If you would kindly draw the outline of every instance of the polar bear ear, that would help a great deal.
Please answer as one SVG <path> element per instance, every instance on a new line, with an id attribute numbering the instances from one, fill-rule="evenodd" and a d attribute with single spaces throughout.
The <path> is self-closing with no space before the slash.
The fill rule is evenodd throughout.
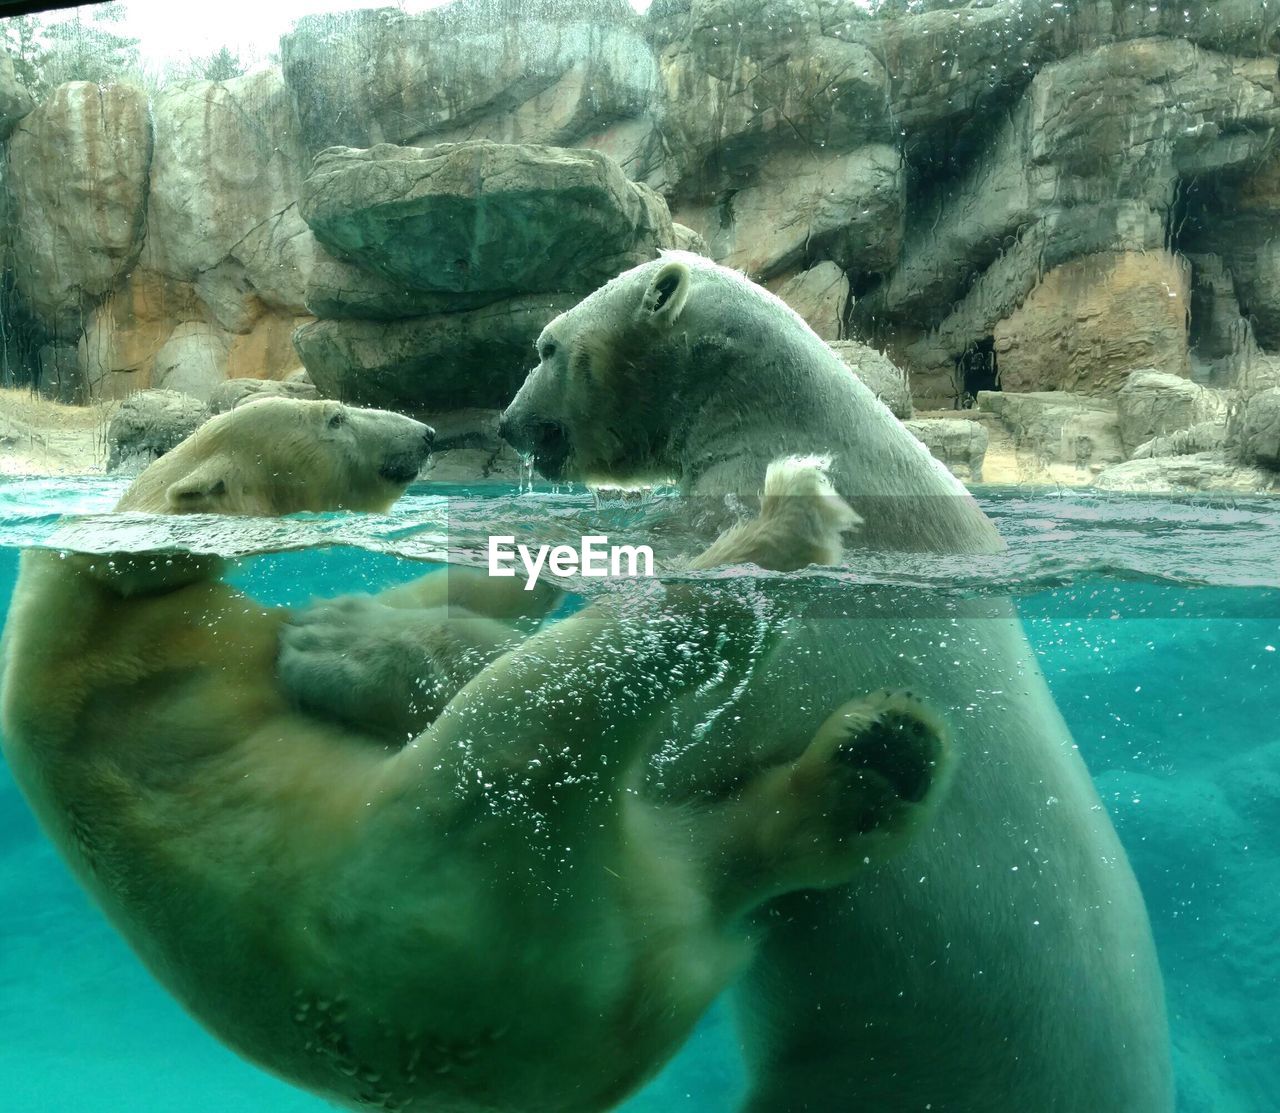
<path id="1" fill-rule="evenodd" d="M 679 317 L 689 298 L 692 279 L 691 271 L 687 264 L 674 260 L 664 264 L 656 271 L 647 288 L 641 304 L 640 317 L 656 324 L 673 325 Z"/>
<path id="2" fill-rule="evenodd" d="M 166 489 L 165 496 L 166 503 L 170 510 L 179 513 L 211 513 L 219 511 L 225 504 L 229 494 L 228 467 L 225 461 L 216 459 L 206 461 L 189 474 L 173 483 Z"/>

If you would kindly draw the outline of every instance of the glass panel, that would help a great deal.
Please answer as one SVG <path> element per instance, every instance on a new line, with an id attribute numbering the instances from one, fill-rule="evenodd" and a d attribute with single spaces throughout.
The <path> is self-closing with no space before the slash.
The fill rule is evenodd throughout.
<path id="1" fill-rule="evenodd" d="M 778 1113 L 862 1108 L 1267 1113 L 1278 1094 L 1280 740 L 1268 714 L 1280 692 L 1280 9 L 1274 0 L 227 0 L 206 6 L 127 0 L 72 7 L 0 4 L 0 603 L 6 610 L 0 729 L 0 1003 L 11 1020 L 0 1063 L 6 1108 L 116 1111 L 500 1108 Z"/>

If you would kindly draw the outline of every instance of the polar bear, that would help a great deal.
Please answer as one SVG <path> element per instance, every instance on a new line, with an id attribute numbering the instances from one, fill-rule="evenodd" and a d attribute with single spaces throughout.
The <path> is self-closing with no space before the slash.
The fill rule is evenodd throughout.
<path id="1" fill-rule="evenodd" d="M 956 783 L 929 830 L 901 856 L 873 866 L 846 890 L 784 897 L 770 907 L 767 937 L 738 996 L 751 1078 L 745 1113 L 831 1113 L 852 1109 L 945 1110 L 949 1113 L 1167 1113 L 1173 1106 L 1169 1044 L 1161 981 L 1142 897 L 1117 838 L 1042 676 L 1011 605 L 999 600 L 953 602 L 885 587 L 832 589 L 827 609 L 779 641 L 713 733 L 664 766 L 648 790 L 657 798 L 714 798 L 745 772 L 796 755 L 807 743 L 832 692 L 854 693 L 873 683 L 912 689 L 946 712 L 960 757 Z M 957 554 L 998 552 L 999 536 L 972 499 L 789 307 L 742 276 L 697 256 L 673 252 L 624 273 L 551 322 L 537 341 L 538 362 L 501 419 L 504 433 L 547 476 L 636 485 L 674 479 L 698 514 L 754 494 L 770 460 L 787 453 L 834 453 L 834 486 L 864 520 L 852 556 L 881 549 Z M 657 732 L 678 736 L 703 711 L 694 703 L 659 721 Z"/>
<path id="2" fill-rule="evenodd" d="M 5 756 L 46 831 L 149 968 L 201 1022 L 247 1058 L 347 1108 L 580 1111 L 607 1109 L 661 1064 L 751 952 L 746 914 L 783 891 L 845 883 L 920 830 L 946 785 L 950 753 L 941 724 L 907 693 L 834 700 L 802 753 L 745 777 L 736 792 L 702 806 L 650 803 L 632 789 L 654 716 L 692 691 L 732 687 L 786 624 L 786 604 L 754 590 L 686 582 L 615 595 L 525 640 L 464 678 L 423 734 L 404 747 L 294 708 L 272 671 L 287 611 L 261 606 L 223 582 L 217 560 L 168 552 L 100 555 L 25 552 L 6 633 L 1 715 Z M 271 398 L 220 415 L 142 473 L 120 501 L 120 509 L 165 514 L 282 514 L 300 510 L 383 510 L 399 495 L 428 455 L 430 430 L 402 416 L 326 403 Z M 832 550 L 852 516 L 811 464 L 782 461 L 766 479 L 772 494 L 753 529 L 725 539 L 709 560 L 797 563 Z M 489 619 L 510 618 L 501 598 Z"/>

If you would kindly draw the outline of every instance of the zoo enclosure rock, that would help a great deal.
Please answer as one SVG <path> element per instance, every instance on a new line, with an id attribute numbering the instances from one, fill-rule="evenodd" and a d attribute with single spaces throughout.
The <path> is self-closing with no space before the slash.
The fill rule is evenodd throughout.
<path id="1" fill-rule="evenodd" d="M 1246 403 L 1240 427 L 1240 448 L 1245 461 L 1280 470 L 1280 388 L 1274 388 L 1255 395 Z"/>
<path id="2" fill-rule="evenodd" d="M 22 119 L 9 140 L 7 186 L 11 194 L 10 223 L 15 285 L 50 337 L 75 343 L 83 312 L 127 273 L 141 248 L 152 134 L 147 99 L 143 91 L 123 85 L 100 86 L 87 82 L 72 82 L 56 87 L 36 109 Z"/>
<path id="3" fill-rule="evenodd" d="M 1181 192 L 1209 194 L 1259 161 L 1280 118 L 1280 90 L 1274 62 L 1254 46 L 1245 57 L 1198 49 L 1194 39 L 1240 48 L 1245 9 L 1187 8 L 1184 29 L 1151 17 L 1164 34 L 1176 29 L 1182 38 L 1133 39 L 1134 27 L 1109 24 L 1102 5 L 1069 5 L 1037 16 L 1071 41 L 1043 44 L 1062 54 L 1073 43 L 1082 53 L 1030 68 L 1008 110 L 973 122 L 987 125 L 959 178 L 943 177 L 931 189 L 927 183 L 907 213 L 908 229 L 900 263 L 882 284 L 861 298 L 852 315 L 854 330 L 887 337 L 934 395 L 942 393 L 953 366 L 971 347 L 993 337 L 1008 347 L 1009 359 L 999 361 L 1004 389 L 1092 389 L 1082 366 L 1057 374 L 1052 349 L 1057 342 L 1071 343 L 1076 308 L 1095 318 L 1074 352 L 1079 365 L 1101 356 L 1096 377 L 1116 386 L 1129 366 L 1153 365 L 1185 374 L 1187 306 L 1157 307 L 1154 276 L 1142 277 L 1143 257 L 1165 252 L 1178 229 L 1171 220 Z M 1153 325 L 1139 328 L 1152 355 L 1126 351 L 1124 311 L 1105 306 L 1129 291 L 1148 299 Z M 1090 288 L 1087 258 L 1116 260 L 1112 297 L 1080 303 Z M 1160 278 L 1182 297 L 1186 283 L 1166 260 Z M 1230 34 L 1207 31 L 1215 12 L 1235 20 Z M 1276 20 L 1253 11 L 1253 30 Z M 1139 25 L 1148 26 L 1135 6 L 1125 6 Z M 1218 240 L 1211 234 L 1198 249 L 1213 250 Z M 1044 27 L 1029 36 L 1044 42 Z M 956 22 L 979 18 L 969 10 Z"/>
<path id="4" fill-rule="evenodd" d="M 107 433 L 109 452 L 107 471 L 114 471 L 122 468 L 141 469 L 174 447 L 208 419 L 210 412 L 208 406 L 200 400 L 177 391 L 165 390 L 148 390 L 135 393 L 122 402 L 110 422 Z"/>
<path id="5" fill-rule="evenodd" d="M 625 0 L 591 0 L 570 4 L 526 3 L 515 6 L 464 0 L 445 9 L 410 15 L 391 8 L 305 16 L 281 42 L 282 71 L 298 105 L 304 143 L 312 154 L 330 146 L 369 147 L 384 143 L 413 146 L 472 138 L 577 146 L 608 124 L 644 112 L 651 103 L 658 77 L 654 56 L 639 31 L 639 19 Z"/>
<path id="6" fill-rule="evenodd" d="M 988 433 L 980 423 L 963 418 L 923 418 L 904 421 L 904 426 L 963 482 L 982 483 L 982 465 L 989 441 Z"/>
<path id="7" fill-rule="evenodd" d="M 1195 491 L 1248 493 L 1278 491 L 1280 486 L 1275 474 L 1260 468 L 1244 466 L 1220 452 L 1205 452 L 1196 454 L 1127 461 L 1107 469 L 1097 476 L 1093 484 L 1101 489 L 1123 491 L 1191 492 Z"/>
<path id="8" fill-rule="evenodd" d="M 297 119 L 287 88 L 277 71 L 268 70 L 222 82 L 186 82 L 162 89 L 151 99 L 156 142 L 150 170 L 144 264 L 163 275 L 193 283 L 218 324 L 229 332 L 244 332 L 264 311 L 277 310 L 293 315 L 303 314 L 303 290 L 310 264 L 311 239 L 295 208 L 306 162 L 297 138 Z"/>
<path id="9" fill-rule="evenodd" d="M 1219 392 L 1167 373 L 1146 369 L 1132 372 L 1116 396 L 1122 443 L 1130 454 L 1141 445 L 1160 435 L 1169 434 L 1208 422 L 1226 424 L 1227 401 Z"/>
<path id="10" fill-rule="evenodd" d="M 991 352 L 1005 394 L 1054 390 L 1073 404 L 1033 403 L 1052 417 L 1011 426 L 1020 452 L 1089 473 L 1147 445 L 1162 453 L 1216 443 L 1219 418 L 1120 444 L 1116 412 L 1078 399 L 1114 395 L 1137 367 L 1254 392 L 1276 383 L 1260 372 L 1280 340 L 1280 157 L 1274 153 L 1280 9 L 1251 0 L 1201 0 L 1153 5 L 1105 0 L 1000 0 L 922 5 L 875 19 L 843 0 L 658 0 L 642 18 L 621 0 L 468 1 L 416 16 L 387 10 L 306 17 L 282 43 L 283 67 L 221 83 L 181 82 L 153 97 L 155 146 L 140 93 L 108 85 L 109 130 L 76 86 L 62 86 L 32 113 L 18 96 L 7 174 L 13 197 L 5 244 L 22 303 L 33 311 L 29 349 L 54 390 L 78 389 L 111 398 L 177 373 L 155 360 L 172 340 L 209 389 L 224 374 L 279 377 L 296 363 L 287 335 L 311 313 L 329 320 L 300 334 L 323 379 L 388 404 L 425 405 L 502 404 L 524 294 L 579 295 L 658 245 L 689 243 L 642 185 L 651 185 L 711 241 L 700 249 L 763 278 L 827 339 L 854 335 L 890 352 L 908 370 L 917 405 L 945 406 L 989 381 L 965 384 L 961 369 L 973 351 Z M 345 156 L 369 164 L 326 240 L 339 257 L 316 242 L 299 205 L 312 155 L 330 146 L 423 145 L 471 139 L 545 143 L 604 151 L 620 165 L 590 187 L 628 221 L 631 209 L 658 231 L 632 253 L 598 251 L 584 267 L 567 255 L 539 271 L 540 247 L 576 206 L 561 193 L 525 225 L 544 227 L 512 269 L 475 228 L 438 252 L 378 182 L 423 155 Z M 406 341 L 444 317 L 511 303 L 489 358 L 406 371 Z M 80 169 L 74 189 L 49 186 L 69 151 Z M 462 192 L 426 203 L 450 223 L 449 204 L 474 205 Z M 392 321 L 381 357 L 365 321 Z M 593 157 L 576 151 L 568 158 L 581 172 Z M 379 229 L 379 198 L 396 211 Z M 538 202 L 511 195 L 509 213 Z"/>
<path id="11" fill-rule="evenodd" d="M 362 405 L 408 410 L 504 406 L 515 393 L 534 359 L 533 342 L 549 320 L 577 302 L 578 296 L 540 294 L 511 299 L 471 311 L 394 321 L 350 320 L 321 320 L 300 329 L 294 338 L 297 349 L 321 394 Z"/>
<path id="12" fill-rule="evenodd" d="M 35 108 L 35 99 L 17 78 L 12 59 L 7 52 L 0 50 L 0 140 L 7 139 L 18 122 Z"/>
<path id="13" fill-rule="evenodd" d="M 832 341 L 829 345 L 856 376 L 888 407 L 895 417 L 906 419 L 912 417 L 913 409 L 912 399 L 905 374 L 886 355 L 867 345 L 857 341 Z"/>
<path id="14" fill-rule="evenodd" d="M 704 246 L 690 229 L 673 226 L 665 201 L 646 186 L 627 181 L 617 164 L 599 152 L 477 140 L 422 149 L 379 146 L 362 152 L 338 147 L 322 152 L 304 186 L 302 211 L 319 240 L 306 305 L 322 319 L 298 329 L 293 342 L 321 392 L 361 404 L 423 412 L 459 407 L 502 407 L 513 397 L 531 362 L 533 343 L 547 322 L 609 278 L 678 244 Z M 840 309 L 830 312 L 837 329 Z"/>
<path id="15" fill-rule="evenodd" d="M 320 243 L 335 256 L 416 291 L 461 295 L 491 294 L 493 300 L 518 294 L 569 291 L 586 293 L 626 268 L 654 257 L 658 248 L 676 244 L 667 205 L 649 188 L 627 181 L 616 163 L 597 152 L 477 141 L 422 149 L 379 145 L 367 150 L 336 148 L 321 153 L 303 187 L 302 214 Z"/>
<path id="16" fill-rule="evenodd" d="M 1126 458 L 1121 439 L 1116 399 L 1060 391 L 1022 393 L 983 391 L 977 397 L 978 410 L 996 415 L 1012 438 L 1016 454 L 1029 457 L 1031 466 L 1051 472 L 1055 466 L 1064 466 L 1086 474 L 1093 474 Z"/>
<path id="17" fill-rule="evenodd" d="M 1060 390 L 1103 394 L 1116 392 L 1134 367 L 1153 367 L 1182 376 L 1190 370 L 1186 317 L 1191 273 L 1185 262 L 1166 252 L 1086 256 L 1051 270 L 1016 311 L 994 328 L 994 347 L 1003 388 L 1010 392 Z"/>
<path id="18" fill-rule="evenodd" d="M 812 267 L 769 284 L 783 301 L 798 313 L 819 336 L 827 340 L 835 340 L 843 334 L 849 299 L 849 282 L 845 273 L 833 262 L 823 261 Z"/>
<path id="19" fill-rule="evenodd" d="M 207 403 L 210 413 L 214 415 L 228 411 L 247 401 L 265 397 L 281 397 L 314 400 L 320 397 L 319 390 L 307 379 L 281 381 L 250 378 L 240 378 L 223 382 L 212 390 Z"/>

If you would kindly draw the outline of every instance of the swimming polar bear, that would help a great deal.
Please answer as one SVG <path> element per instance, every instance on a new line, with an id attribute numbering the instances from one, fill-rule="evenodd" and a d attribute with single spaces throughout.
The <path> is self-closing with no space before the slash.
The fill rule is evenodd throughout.
<path id="1" fill-rule="evenodd" d="M 427 731 L 404 748 L 296 710 L 273 671 L 286 610 L 261 606 L 221 581 L 219 561 L 177 553 L 95 555 L 25 552 L 6 633 L 2 717 L 5 756 L 46 831 L 146 965 L 202 1023 L 240 1053 L 286 1079 L 350 1108 L 569 1113 L 607 1109 L 660 1065 L 751 952 L 743 915 L 780 891 L 844 882 L 919 829 L 943 788 L 951 762 L 941 726 L 909 695 L 884 693 L 835 707 L 799 756 L 758 772 L 717 805 L 670 807 L 646 801 L 631 789 L 654 715 L 692 689 L 730 683 L 773 636 L 772 604 L 751 592 L 688 585 L 612 598 L 525 640 L 458 686 Z M 140 475 L 118 509 L 157 513 L 258 514 L 387 508 L 427 458 L 431 431 L 406 417 L 322 403 L 269 398 L 218 416 Z M 714 560 L 798 562 L 833 551 L 852 516 L 811 464 L 782 462 L 768 474 L 770 494 L 753 529 L 722 540 Z"/>
<path id="2" fill-rule="evenodd" d="M 747 772 L 801 752 L 832 696 L 886 683 L 918 692 L 947 716 L 960 757 L 956 782 L 927 833 L 898 858 L 874 865 L 848 889 L 782 898 L 762 921 L 769 931 L 739 997 L 751 1079 L 744 1113 L 836 1113 L 853 1109 L 965 1113 L 1168 1113 L 1174 1106 L 1162 985 L 1144 904 L 1126 858 L 1010 604 L 994 599 L 952 603 L 889 587 L 835 590 L 824 612 L 777 642 L 710 735 L 656 772 L 648 791 L 662 799 L 715 797 Z M 792 453 L 832 453 L 834 486 L 864 521 L 852 554 L 884 549 L 956 554 L 998 552 L 998 534 L 963 488 L 785 304 L 738 274 L 695 255 L 673 252 L 621 275 L 548 324 L 537 342 L 539 360 L 501 420 L 505 435 L 548 476 L 637 485 L 674 478 L 698 515 L 755 494 L 770 459 Z M 654 731 L 679 738 L 704 711 L 695 699 L 679 706 Z"/>

